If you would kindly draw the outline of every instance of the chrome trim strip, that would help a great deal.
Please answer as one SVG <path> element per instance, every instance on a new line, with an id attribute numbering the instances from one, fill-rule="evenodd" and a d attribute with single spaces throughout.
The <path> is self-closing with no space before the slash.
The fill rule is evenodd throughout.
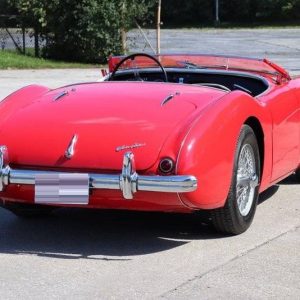
<path id="1" fill-rule="evenodd" d="M 174 98 L 174 94 L 171 94 L 169 95 L 162 101 L 161 106 L 163 106 L 167 103 Z"/>
<path id="2" fill-rule="evenodd" d="M 126 152 L 123 157 L 123 165 L 121 174 L 103 174 L 89 173 L 89 189 L 100 189 L 121 190 L 123 194 L 124 199 L 133 199 L 134 194 L 139 191 L 163 192 L 170 193 L 182 193 L 195 191 L 197 188 L 197 181 L 196 177 L 189 175 L 157 176 L 156 175 L 150 176 L 139 175 L 135 170 L 134 159 L 134 154 L 131 152 Z M 46 171 L 28 170 L 23 170 L 11 169 L 5 160 L 5 156 L 7 153 L 6 147 L 0 147 L 0 191 L 4 191 L 5 187 L 11 184 L 30 185 L 35 185 L 35 179 L 42 174 L 62 174 L 67 172 Z"/>
<path id="3" fill-rule="evenodd" d="M 125 150 L 128 150 L 137 148 L 141 147 L 146 146 L 146 143 L 135 143 L 132 145 L 124 145 L 116 147 L 115 151 L 118 152 Z"/>
<path id="4" fill-rule="evenodd" d="M 90 182 L 90 188 L 99 189 L 105 189 L 116 190 L 120 189 L 120 175 L 100 174 L 89 174 Z"/>
<path id="5" fill-rule="evenodd" d="M 9 166 L 8 165 L 8 154 L 7 147 L 5 146 L 0 146 L 0 190 L 1 192 L 8 183 L 8 177 L 10 170 Z"/>
<path id="6" fill-rule="evenodd" d="M 122 173 L 120 177 L 120 187 L 123 193 L 123 197 L 126 199 L 133 199 L 133 194 L 138 191 L 137 190 L 137 182 L 138 176 L 135 170 L 135 167 L 134 156 L 132 152 L 128 152 L 124 154 L 123 160 L 123 164 Z"/>
<path id="7" fill-rule="evenodd" d="M 161 106 L 163 106 L 170 101 L 176 96 L 179 96 L 180 94 L 181 93 L 177 91 L 177 92 L 174 93 L 176 94 L 171 94 L 169 95 L 162 101 Z"/>
<path id="8" fill-rule="evenodd" d="M 184 175 L 175 175 L 171 176 L 138 176 L 138 190 L 141 191 L 167 192 L 178 193 L 195 191 L 197 188 L 197 180 L 194 176 Z"/>
<path id="9" fill-rule="evenodd" d="M 73 156 L 75 152 L 75 146 L 77 142 L 78 138 L 78 137 L 75 133 L 75 136 L 74 134 L 67 149 L 65 152 L 65 156 L 67 159 L 71 159 Z"/>
<path id="10" fill-rule="evenodd" d="M 57 101 L 63 97 L 67 95 L 68 95 L 68 91 L 64 91 L 66 90 L 63 91 L 55 96 L 53 100 L 53 101 Z"/>

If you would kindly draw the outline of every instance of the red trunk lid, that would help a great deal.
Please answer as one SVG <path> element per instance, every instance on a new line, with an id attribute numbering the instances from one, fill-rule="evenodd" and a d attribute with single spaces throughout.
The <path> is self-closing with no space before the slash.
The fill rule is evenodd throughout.
<path id="1" fill-rule="evenodd" d="M 8 147 L 10 163 L 14 164 L 28 166 L 55 167 L 120 170 L 124 151 L 116 152 L 116 148 L 122 146 L 130 146 L 138 143 L 144 145 L 133 150 L 136 156 L 137 169 L 147 169 L 156 162 L 160 151 L 166 139 L 172 132 L 174 128 L 196 110 L 204 107 L 214 99 L 220 97 L 224 92 L 208 88 L 194 87 L 183 85 L 159 83 L 126 83 L 112 82 L 75 85 L 51 91 L 27 105 L 12 113 L 10 118 L 1 124 L 0 143 Z M 70 160 L 66 159 L 64 155 L 75 133 L 78 138 L 75 148 L 75 154 Z M 162 105 L 163 100 L 170 95 L 175 95 L 173 99 Z"/>

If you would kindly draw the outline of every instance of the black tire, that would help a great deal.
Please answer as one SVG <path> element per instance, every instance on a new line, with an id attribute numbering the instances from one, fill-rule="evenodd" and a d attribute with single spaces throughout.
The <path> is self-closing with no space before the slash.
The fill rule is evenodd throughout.
<path id="1" fill-rule="evenodd" d="M 260 160 L 259 149 L 256 137 L 251 127 L 247 125 L 243 125 L 241 129 L 236 148 L 233 173 L 231 184 L 225 206 L 211 211 L 211 217 L 213 224 L 217 231 L 224 233 L 235 235 L 245 232 L 250 226 L 253 220 L 255 214 L 258 198 L 260 175 Z M 256 176 L 253 175 L 248 187 L 252 192 L 253 197 L 249 196 L 248 204 L 246 214 L 241 214 L 246 211 L 241 212 L 241 208 L 239 208 L 237 193 L 237 176 L 241 150 L 246 148 L 248 149 L 252 148 L 253 159 L 254 159 L 253 163 L 255 166 Z M 248 190 L 245 183 L 244 189 Z M 251 191 L 245 195 L 250 195 Z"/>
<path id="2" fill-rule="evenodd" d="M 49 215 L 55 208 L 51 206 L 32 204 L 28 204 L 18 203 L 6 202 L 0 201 L 0 206 L 10 211 L 16 215 L 16 216 L 24 218 L 28 218 L 43 217 Z"/>

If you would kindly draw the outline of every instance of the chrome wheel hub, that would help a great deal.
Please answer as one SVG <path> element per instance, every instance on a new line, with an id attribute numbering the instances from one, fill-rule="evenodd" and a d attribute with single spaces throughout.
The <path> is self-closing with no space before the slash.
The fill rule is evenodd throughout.
<path id="1" fill-rule="evenodd" d="M 255 157 L 253 149 L 250 144 L 244 144 L 241 150 L 238 161 L 238 165 L 236 185 L 236 197 L 239 211 L 242 216 L 247 216 L 251 209 L 254 200 L 255 194 L 255 189 L 258 184 L 258 178 L 255 161 Z"/>

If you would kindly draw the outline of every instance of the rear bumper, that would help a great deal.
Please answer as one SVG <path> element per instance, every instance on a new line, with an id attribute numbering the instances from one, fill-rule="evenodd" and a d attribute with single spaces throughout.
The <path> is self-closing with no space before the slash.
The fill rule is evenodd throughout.
<path id="1" fill-rule="evenodd" d="M 89 179 L 89 189 L 98 189 L 121 190 L 124 199 L 133 199 L 135 193 L 139 191 L 161 192 L 172 193 L 182 193 L 195 191 L 197 188 L 197 180 L 194 176 L 190 175 L 158 176 L 146 176 L 140 175 L 135 171 L 134 162 L 134 155 L 130 152 L 124 153 L 122 171 L 120 174 L 101 174 L 91 173 L 87 174 Z M 5 187 L 11 184 L 28 185 L 36 186 L 36 178 L 42 175 L 49 175 L 70 174 L 72 173 L 50 171 L 24 170 L 19 170 L 10 168 L 8 162 L 7 148 L 4 146 L 0 146 L 0 191 L 4 191 Z"/>

